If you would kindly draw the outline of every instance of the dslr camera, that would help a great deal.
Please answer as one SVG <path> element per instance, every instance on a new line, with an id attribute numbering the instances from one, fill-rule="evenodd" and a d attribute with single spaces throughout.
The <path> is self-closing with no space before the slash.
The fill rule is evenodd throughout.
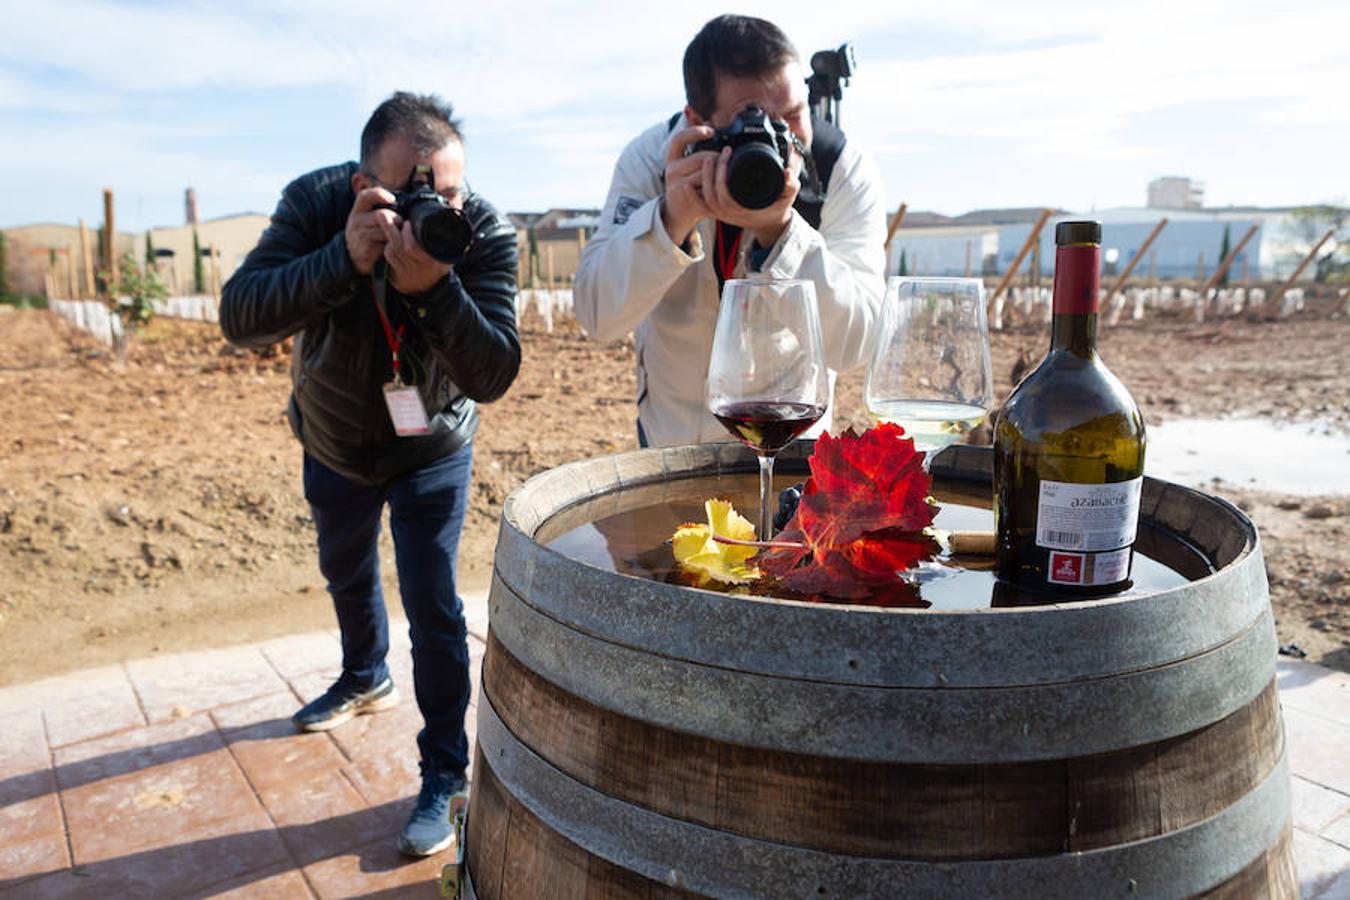
<path id="1" fill-rule="evenodd" d="M 761 209 L 769 207 L 781 196 L 786 180 L 786 169 L 792 149 L 792 140 L 786 122 L 771 119 L 763 110 L 755 106 L 748 106 L 726 127 L 715 131 L 714 136 L 691 145 L 689 152 L 708 150 L 718 152 L 724 147 L 732 147 L 732 153 L 728 165 L 728 188 L 733 200 L 746 209 Z"/>
<path id="2" fill-rule="evenodd" d="M 395 193 L 394 205 L 384 204 L 379 208 L 392 209 L 403 219 L 411 224 L 412 233 L 422 248 L 431 256 L 442 263 L 452 266 L 463 261 L 473 242 L 472 229 L 462 211 L 452 206 L 435 188 L 434 175 L 429 165 L 419 164 L 411 171 L 406 188 Z"/>

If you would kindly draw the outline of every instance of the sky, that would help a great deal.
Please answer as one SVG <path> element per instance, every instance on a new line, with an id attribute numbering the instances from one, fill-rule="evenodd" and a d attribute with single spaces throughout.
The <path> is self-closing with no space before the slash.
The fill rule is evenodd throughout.
<path id="1" fill-rule="evenodd" d="M 183 224 L 183 189 L 195 187 L 202 218 L 273 210 L 281 188 L 299 173 L 356 157 L 360 130 L 373 107 L 395 90 L 434 91 L 453 103 L 464 125 L 469 184 L 503 211 L 601 206 L 618 154 L 633 135 L 684 107 L 680 62 L 687 43 L 707 19 L 725 11 L 765 16 L 784 29 L 806 61 L 816 51 L 852 42 L 858 67 L 841 103 L 841 122 L 851 141 L 874 157 L 885 180 L 887 203 L 955 215 L 975 208 L 1053 206 L 1077 212 L 1144 204 L 1149 180 L 1177 174 L 1204 182 L 1206 205 L 1280 206 L 1350 201 L 1350 2 L 1303 0 L 1296 4 L 1234 0 L 1100 0 L 1091 4 L 1042 0 L 910 0 L 904 3 L 775 2 L 730 8 L 719 4 L 516 0 L 489 3 L 302 0 L 155 3 L 132 0 L 0 0 L 6 34 L 0 44 L 0 228 L 38 222 L 101 221 L 103 187 L 114 188 L 119 231 Z"/>

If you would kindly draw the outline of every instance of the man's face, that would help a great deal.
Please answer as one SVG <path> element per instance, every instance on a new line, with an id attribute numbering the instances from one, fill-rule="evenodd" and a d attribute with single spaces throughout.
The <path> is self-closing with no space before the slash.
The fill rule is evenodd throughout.
<path id="1" fill-rule="evenodd" d="M 454 208 L 463 208 L 463 180 L 465 164 L 463 145 L 459 140 L 452 138 L 437 151 L 425 157 L 419 156 L 405 136 L 394 134 L 384 140 L 374 158 L 373 173 L 357 172 L 357 191 L 369 187 L 382 187 L 392 192 L 406 190 L 409 176 L 415 166 L 421 164 L 430 165 L 436 189 Z"/>
<path id="2" fill-rule="evenodd" d="M 781 67 L 761 76 L 738 76 L 720 72 L 716 73 L 716 104 L 711 120 L 706 123 L 718 128 L 724 128 L 747 106 L 753 105 L 761 108 L 772 118 L 784 121 L 805 146 L 810 147 L 812 135 L 806 87 L 799 63 L 790 61 Z"/>

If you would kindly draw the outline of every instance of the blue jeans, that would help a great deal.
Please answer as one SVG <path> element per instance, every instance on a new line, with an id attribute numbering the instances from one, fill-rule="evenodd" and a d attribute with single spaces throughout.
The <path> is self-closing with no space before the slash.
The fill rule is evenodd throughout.
<path id="1" fill-rule="evenodd" d="M 304 494 L 310 504 L 318 535 L 319 565 L 333 600 L 340 628 L 343 656 L 341 681 L 358 688 L 370 688 L 387 677 L 388 623 L 380 580 L 377 544 L 383 507 L 388 502 L 400 593 L 410 630 L 415 696 L 425 724 L 417 739 L 423 762 L 436 771 L 462 776 L 468 764 L 468 746 L 463 723 L 470 695 L 469 659 L 462 603 L 455 590 L 456 553 L 469 497 L 472 443 L 450 455 L 377 488 L 348 479 L 305 453 L 303 470 Z"/>

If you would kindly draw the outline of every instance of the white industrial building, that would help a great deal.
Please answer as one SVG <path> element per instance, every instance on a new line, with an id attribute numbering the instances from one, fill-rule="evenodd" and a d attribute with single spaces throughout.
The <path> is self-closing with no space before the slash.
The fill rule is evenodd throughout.
<path id="1" fill-rule="evenodd" d="M 1172 176 L 1166 176 L 1155 179 L 1149 183 L 1147 190 L 1147 207 L 1151 209 L 1203 209 L 1204 183 L 1189 178 Z"/>
<path id="2" fill-rule="evenodd" d="M 1162 217 L 1169 221 L 1133 272 L 1132 279 L 1191 280 L 1207 278 L 1219 263 L 1226 229 L 1230 248 L 1236 247 L 1253 224 L 1258 229 L 1230 266 L 1229 281 L 1288 278 L 1307 250 L 1296 246 L 1289 210 L 1235 209 L 1202 210 L 1118 208 L 1084 213 L 1063 212 L 1050 218 L 1042 232 L 1039 259 L 1042 276 L 1048 278 L 1054 273 L 1054 225 L 1067 219 L 1095 219 L 1103 222 L 1103 271 L 1106 276 L 1124 270 Z M 941 276 L 990 275 L 1006 273 L 1025 241 L 1040 211 L 1032 209 L 1005 216 L 1023 221 L 981 225 L 961 224 L 902 227 L 894 234 L 889 251 L 888 274 L 898 274 L 903 253 L 908 274 Z M 1018 270 L 1028 274 L 1034 261 L 1030 253 Z M 961 218 L 980 217 L 976 213 Z"/>

